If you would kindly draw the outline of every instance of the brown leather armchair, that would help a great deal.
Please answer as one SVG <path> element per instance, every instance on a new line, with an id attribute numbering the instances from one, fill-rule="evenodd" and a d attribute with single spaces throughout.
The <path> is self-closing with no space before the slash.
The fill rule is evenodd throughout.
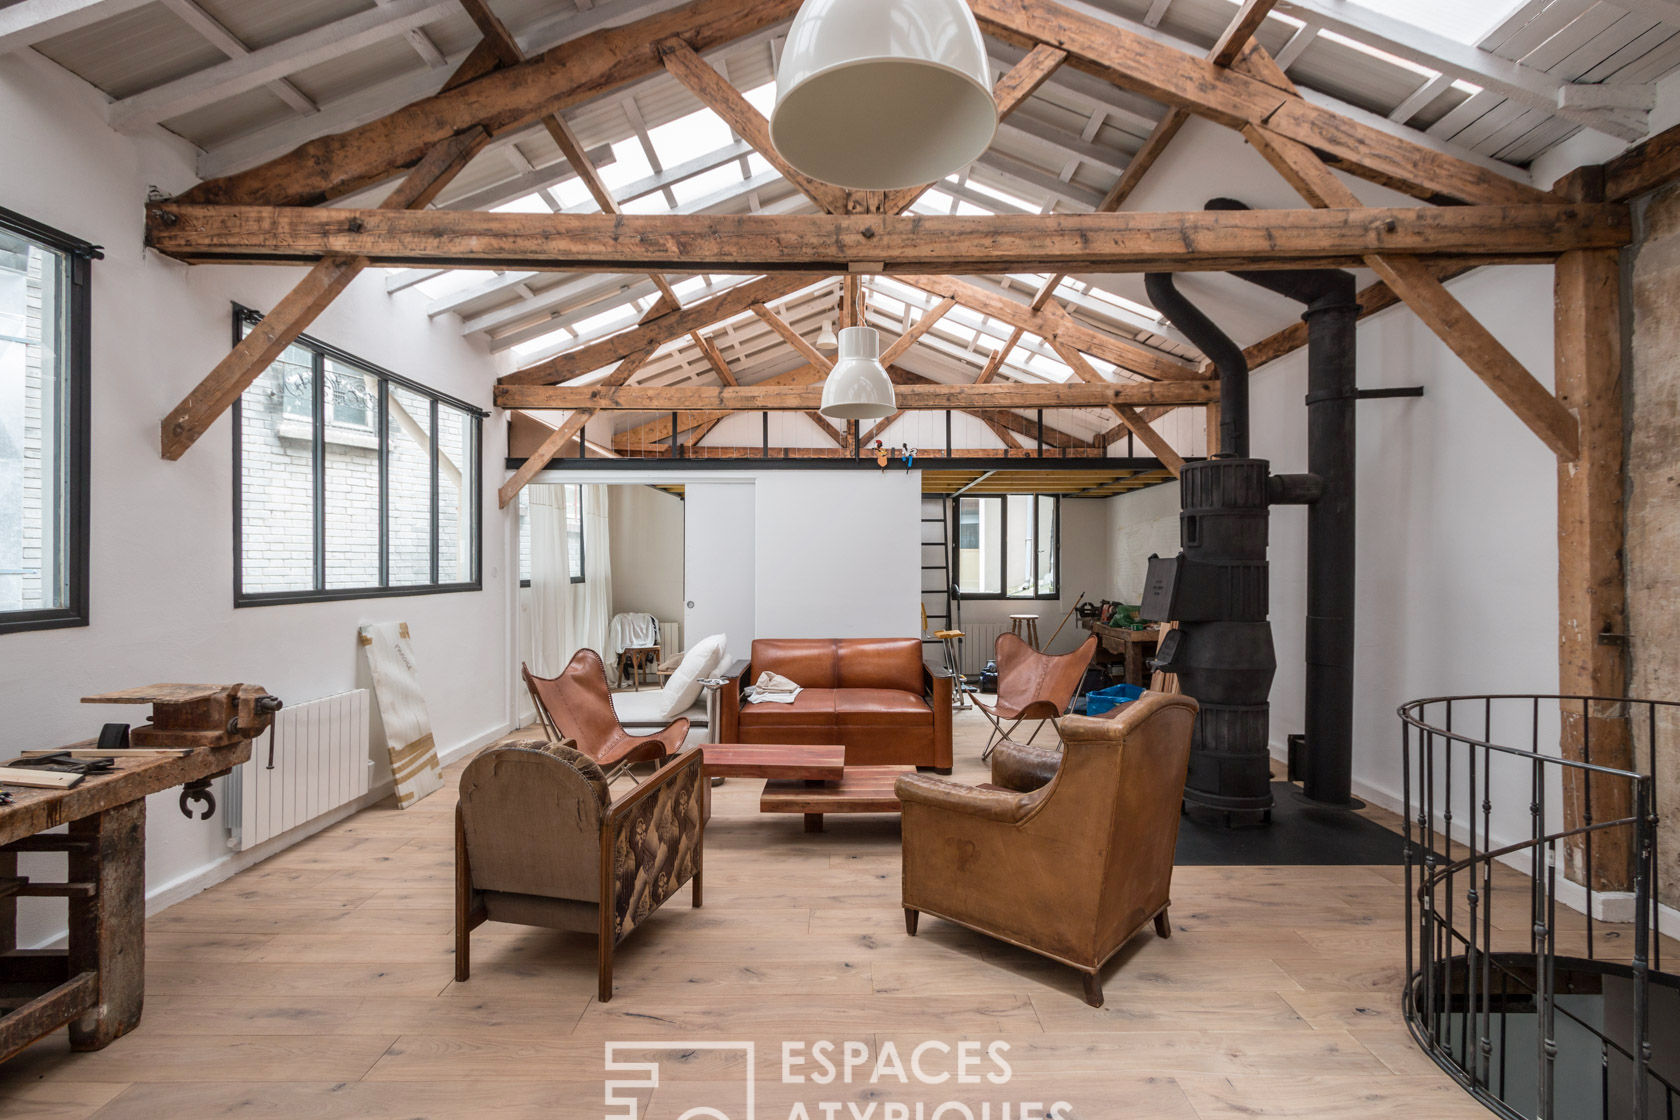
<path id="1" fill-rule="evenodd" d="M 988 705 L 976 697 L 973 702 L 992 723 L 994 728 L 982 753 L 982 759 L 990 758 L 996 739 L 1007 739 L 1022 721 L 1040 720 L 1034 739 L 1046 720 L 1060 731 L 1059 721 L 1071 703 L 1099 642 L 1094 634 L 1072 652 L 1062 655 L 1042 654 L 1014 633 L 999 634 L 995 645 L 998 679 L 995 703 Z M 1012 721 L 1006 731 L 1002 720 Z"/>
<path id="2" fill-rule="evenodd" d="M 604 772 L 584 754 L 561 745 L 492 747 L 475 758 L 463 771 L 456 814 L 456 981 L 469 980 L 471 930 L 488 920 L 598 934 L 598 999 L 611 1000 L 613 948 L 652 912 L 691 880 L 693 907 L 701 907 L 704 828 L 701 751 L 690 750 L 669 758 L 651 777 L 614 803 Z"/>
<path id="3" fill-rule="evenodd" d="M 903 903 L 908 933 L 915 935 L 920 912 L 939 916 L 1056 960 L 1084 973 L 1084 999 L 1094 1007 L 1103 1004 L 1099 971 L 1131 936 L 1153 921 L 1158 936 L 1169 936 L 1170 885 L 1196 702 L 1186 696 L 1149 693 L 1107 718 L 1068 717 L 1061 725 L 1065 748 L 1059 753 L 1005 741 L 993 755 L 993 788 L 975 788 L 923 775 L 901 777 L 895 785 L 903 809 Z"/>
<path id="4" fill-rule="evenodd" d="M 606 770 L 611 781 L 632 763 L 657 759 L 681 749 L 690 727 L 687 717 L 680 717 L 651 735 L 633 736 L 623 727 L 613 706 L 602 660 L 596 651 L 580 648 L 557 678 L 537 678 L 522 662 L 521 671 L 544 727 L 555 741 L 573 740 L 574 747 Z"/>

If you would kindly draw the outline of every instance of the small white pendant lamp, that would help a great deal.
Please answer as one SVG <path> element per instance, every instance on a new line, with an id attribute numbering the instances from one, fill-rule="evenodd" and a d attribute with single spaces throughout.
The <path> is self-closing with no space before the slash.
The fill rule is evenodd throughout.
<path id="1" fill-rule="evenodd" d="M 835 350 L 838 344 L 832 321 L 825 321 L 814 343 L 817 349 L 825 352 Z"/>
<path id="2" fill-rule="evenodd" d="M 991 143 L 998 123 L 985 46 L 973 14 L 965 0 L 805 0 L 789 29 L 777 76 L 777 99 L 770 123 L 771 140 L 782 157 L 804 174 L 850 189 L 888 190 L 937 181 L 973 162 Z"/>
<path id="3" fill-rule="evenodd" d="M 897 412 L 896 395 L 890 378 L 880 361 L 880 336 L 875 329 L 868 327 L 846 327 L 839 332 L 839 351 L 837 360 L 825 381 L 820 412 L 826 418 L 840 421 L 880 419 Z"/>

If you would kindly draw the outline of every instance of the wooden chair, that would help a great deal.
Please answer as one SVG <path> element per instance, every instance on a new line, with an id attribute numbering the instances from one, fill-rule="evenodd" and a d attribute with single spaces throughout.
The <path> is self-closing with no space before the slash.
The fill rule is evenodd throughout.
<path id="1" fill-rule="evenodd" d="M 971 787 L 925 775 L 899 777 L 895 787 L 902 806 L 902 898 L 908 934 L 916 934 L 920 912 L 939 916 L 1068 965 L 1083 974 L 1086 1002 L 1101 1007 L 1100 969 L 1134 935 L 1152 922 L 1159 937 L 1170 936 L 1168 915 L 1176 839 L 1197 703 L 1186 696 L 1149 693 L 1106 718 L 1071 717 L 1064 722 L 1065 742 L 1062 753 L 1005 742 L 992 758 L 992 787 Z"/>
<path id="2" fill-rule="evenodd" d="M 470 979 L 470 932 L 488 919 L 598 935 L 598 998 L 604 1003 L 612 997 L 613 948 L 681 887 L 692 880 L 692 906 L 701 907 L 704 829 L 701 751 L 693 749 L 669 758 L 644 782 L 614 803 L 603 771 L 586 756 L 561 744 L 490 748 L 475 758 L 462 773 L 456 816 L 456 981 Z"/>
<path id="3" fill-rule="evenodd" d="M 573 740 L 577 749 L 607 771 L 609 782 L 623 774 L 632 763 L 657 759 L 681 749 L 691 724 L 682 716 L 650 735 L 633 736 L 624 728 L 615 711 L 600 654 L 587 648 L 577 652 L 559 676 L 554 678 L 538 678 L 522 663 L 521 671 L 538 713 L 553 742 Z"/>
<path id="4" fill-rule="evenodd" d="M 990 706 L 976 696 L 972 702 L 992 723 L 994 728 L 982 753 L 982 759 L 990 759 L 995 742 L 1000 738 L 1007 739 L 1021 723 L 1032 718 L 1040 721 L 1029 742 L 1035 739 L 1047 720 L 1060 734 L 1059 721 L 1071 703 L 1099 642 L 1094 634 L 1071 653 L 1055 656 L 1038 652 L 1019 636 L 1005 633 L 998 636 L 995 646 L 998 680 L 995 701 Z M 1002 725 L 1005 720 L 1012 721 L 1006 731 Z"/>

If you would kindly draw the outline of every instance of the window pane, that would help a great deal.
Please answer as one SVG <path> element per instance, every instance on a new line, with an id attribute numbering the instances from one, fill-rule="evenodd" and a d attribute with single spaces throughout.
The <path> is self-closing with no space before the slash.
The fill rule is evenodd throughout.
<path id="1" fill-rule="evenodd" d="M 569 573 L 573 582 L 585 581 L 585 548 L 583 524 L 583 490 L 581 484 L 564 486 Z"/>
<path id="2" fill-rule="evenodd" d="M 1038 500 L 1038 525 L 1035 544 L 1037 553 L 1038 593 L 1042 595 L 1055 595 L 1058 591 L 1056 524 L 1057 497 L 1041 496 Z"/>
<path id="3" fill-rule="evenodd" d="M 439 441 L 438 481 L 439 493 L 439 582 L 444 583 L 466 582 L 471 579 L 472 565 L 471 501 L 473 480 L 469 441 L 469 419 L 464 412 L 440 403 L 438 411 Z"/>
<path id="4" fill-rule="evenodd" d="M 324 519 L 326 587 L 330 589 L 378 587 L 379 583 L 379 448 L 372 422 L 377 419 L 378 378 L 328 358 L 324 363 L 325 408 L 328 422 L 324 435 L 325 489 Z"/>
<path id="5" fill-rule="evenodd" d="M 1033 574 L 1034 532 L 1033 495 L 1008 495 L 1007 499 L 1007 534 L 1005 564 L 1005 584 L 1009 596 L 1029 596 L 1033 594 L 1034 579 Z"/>
<path id="6" fill-rule="evenodd" d="M 394 586 L 431 583 L 431 518 L 432 496 L 430 400 L 395 384 L 389 387 L 389 448 L 387 528 L 389 543 L 389 583 Z"/>
<path id="7" fill-rule="evenodd" d="M 310 404 L 295 405 L 295 401 L 313 401 L 313 354 L 294 344 L 245 391 L 240 400 L 241 586 L 245 593 L 314 590 L 314 505 L 313 426 L 309 418 Z M 301 417 L 293 413 L 294 406 L 302 409 Z"/>
<path id="8" fill-rule="evenodd" d="M 1002 590 L 1002 574 L 999 562 L 1002 554 L 1001 522 L 1002 504 L 998 498 L 959 498 L 957 505 L 957 579 L 959 592 L 966 594 L 999 594 Z"/>
<path id="9" fill-rule="evenodd" d="M 49 610 L 69 605 L 68 564 L 70 515 L 68 455 L 69 437 L 67 326 L 69 295 L 68 258 L 62 253 L 0 230 L 0 612 Z"/>

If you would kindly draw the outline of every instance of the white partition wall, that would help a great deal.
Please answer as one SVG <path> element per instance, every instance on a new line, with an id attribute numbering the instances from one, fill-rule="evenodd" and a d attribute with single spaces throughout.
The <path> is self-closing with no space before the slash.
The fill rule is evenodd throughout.
<path id="1" fill-rule="evenodd" d="M 750 480 L 714 482 L 690 482 L 685 485 L 684 554 L 685 607 L 683 618 L 684 639 L 691 643 L 717 632 L 727 634 L 731 659 L 744 656 L 755 633 L 754 587 L 755 577 L 754 486 Z"/>

